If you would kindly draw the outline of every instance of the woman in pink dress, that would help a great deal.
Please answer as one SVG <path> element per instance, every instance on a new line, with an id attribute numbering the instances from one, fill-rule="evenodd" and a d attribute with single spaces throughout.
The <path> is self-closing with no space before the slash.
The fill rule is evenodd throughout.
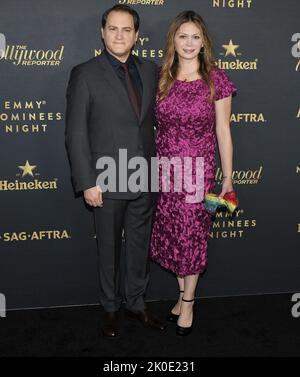
<path id="1" fill-rule="evenodd" d="M 232 95 L 237 89 L 223 70 L 217 67 L 212 52 L 212 43 L 203 19 L 193 11 L 184 11 L 178 15 L 169 27 L 165 56 L 161 72 L 156 106 L 157 128 L 156 144 L 158 157 L 177 158 L 183 161 L 185 157 L 202 157 L 204 162 L 203 193 L 213 192 L 216 166 L 215 157 L 216 145 L 219 149 L 223 178 L 220 197 L 233 190 L 232 179 L 232 169 L 233 149 L 230 128 L 231 103 Z M 189 191 L 184 189 L 180 191 L 174 189 L 174 169 L 170 176 L 170 192 L 162 191 L 162 177 L 160 173 L 160 189 L 152 236 L 150 253 L 151 259 L 163 267 L 176 274 L 179 286 L 179 299 L 172 309 L 168 320 L 177 323 L 176 330 L 178 335 L 187 335 L 192 331 L 194 297 L 199 275 L 205 270 L 207 262 L 207 246 L 212 217 L 203 206 L 203 194 L 199 202 L 186 201 Z M 196 172 L 195 163 L 190 171 L 190 175 L 195 179 Z"/>

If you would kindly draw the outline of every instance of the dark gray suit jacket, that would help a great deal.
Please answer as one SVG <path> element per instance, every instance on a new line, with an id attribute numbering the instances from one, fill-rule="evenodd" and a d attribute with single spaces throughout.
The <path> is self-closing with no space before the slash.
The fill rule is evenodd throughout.
<path id="1" fill-rule="evenodd" d="M 99 157 L 108 156 L 114 158 L 117 164 L 117 173 L 119 168 L 118 154 L 120 149 L 127 149 L 128 159 L 135 156 L 144 156 L 150 165 L 150 158 L 156 156 L 154 136 L 155 119 L 154 108 L 158 77 L 158 70 L 156 64 L 150 61 L 133 57 L 143 84 L 143 91 L 141 117 L 138 119 L 131 105 L 126 89 L 119 79 L 104 53 L 99 56 L 77 66 L 72 69 L 67 90 L 67 101 L 66 118 L 65 141 L 71 168 L 71 176 L 75 192 L 79 192 L 95 186 L 97 177 L 96 162 Z M 128 191 L 120 193 L 117 186 L 117 191 L 104 193 L 103 197 L 122 199 L 132 199 L 141 194 Z M 128 170 L 129 177 L 133 170 Z"/>

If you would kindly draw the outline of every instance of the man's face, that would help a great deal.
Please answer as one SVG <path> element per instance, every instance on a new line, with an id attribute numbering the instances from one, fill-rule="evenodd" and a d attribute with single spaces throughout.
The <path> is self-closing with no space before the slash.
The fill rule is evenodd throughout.
<path id="1" fill-rule="evenodd" d="M 133 18 L 128 12 L 113 11 L 109 13 L 105 27 L 106 28 L 101 28 L 102 37 L 104 41 L 107 50 L 114 56 L 118 59 L 122 61 L 126 61 L 130 53 L 132 48 L 136 42 L 138 37 L 138 32 L 135 32 L 134 26 L 134 22 Z"/>

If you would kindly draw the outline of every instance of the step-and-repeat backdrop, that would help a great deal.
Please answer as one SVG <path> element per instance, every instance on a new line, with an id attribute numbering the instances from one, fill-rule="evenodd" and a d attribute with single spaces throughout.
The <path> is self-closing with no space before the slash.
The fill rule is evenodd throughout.
<path id="1" fill-rule="evenodd" d="M 5 295 L 8 308 L 34 307 L 98 303 L 96 244 L 92 211 L 85 206 L 82 197 L 74 197 L 64 143 L 65 93 L 70 70 L 73 66 L 101 53 L 100 25 L 102 12 L 117 2 L 109 0 L 42 0 L 1 0 L 0 16 L 0 199 L 0 293 Z M 299 209 L 300 161 L 299 153 L 300 143 L 300 26 L 299 22 L 300 2 L 294 0 L 121 0 L 135 8 L 141 16 L 140 38 L 133 54 L 162 63 L 166 33 L 169 23 L 180 11 L 190 9 L 197 11 L 205 20 L 212 35 L 216 60 L 238 87 L 238 95 L 233 99 L 232 130 L 234 145 L 234 183 L 240 199 L 240 207 L 235 217 L 231 218 L 224 212 L 217 215 L 210 234 L 207 271 L 198 283 L 197 297 L 300 291 L 300 218 Z M 173 298 L 177 296 L 176 278 L 156 265 L 151 264 L 151 278 L 147 295 L 148 300 Z M 217 190 L 220 190 L 220 168 L 216 175 Z"/>

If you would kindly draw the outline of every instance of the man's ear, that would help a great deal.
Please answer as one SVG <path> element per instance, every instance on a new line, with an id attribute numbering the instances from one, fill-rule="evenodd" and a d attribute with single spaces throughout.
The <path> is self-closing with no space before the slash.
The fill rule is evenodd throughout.
<path id="1" fill-rule="evenodd" d="M 100 30 L 101 32 L 101 38 L 104 39 L 104 38 L 103 34 L 104 30 L 102 26 Z"/>
<path id="2" fill-rule="evenodd" d="M 135 40 L 136 39 L 135 43 L 137 43 L 139 35 L 139 31 L 137 31 L 136 34 L 135 38 L 136 36 Z"/>

